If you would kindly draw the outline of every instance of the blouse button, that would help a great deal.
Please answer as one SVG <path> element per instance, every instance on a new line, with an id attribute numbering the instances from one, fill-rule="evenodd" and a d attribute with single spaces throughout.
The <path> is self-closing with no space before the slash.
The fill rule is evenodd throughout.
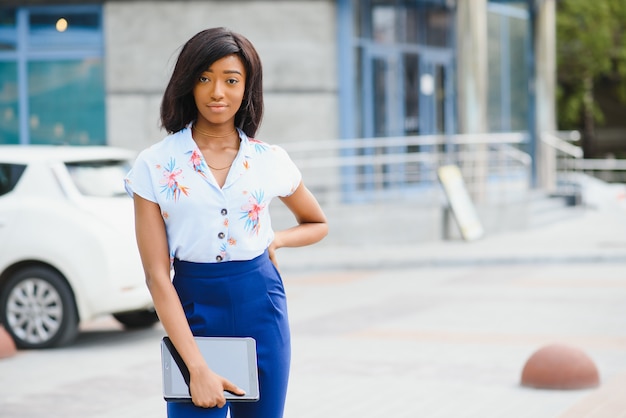
<path id="1" fill-rule="evenodd" d="M 223 216 L 227 215 L 228 212 L 227 209 L 223 208 L 222 210 L 221 208 L 221 213 Z"/>
<path id="2" fill-rule="evenodd" d="M 219 232 L 218 234 L 218 238 L 221 239 L 222 239 L 226 236 L 225 235 L 223 232 Z"/>
<path id="3" fill-rule="evenodd" d="M 218 261 L 218 262 L 223 260 L 223 257 L 221 255 L 217 255 L 216 257 L 216 261 Z"/>

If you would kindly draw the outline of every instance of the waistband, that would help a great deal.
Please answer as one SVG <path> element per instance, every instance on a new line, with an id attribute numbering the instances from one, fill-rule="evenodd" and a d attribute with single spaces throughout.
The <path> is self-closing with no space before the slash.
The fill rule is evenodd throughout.
<path id="1" fill-rule="evenodd" d="M 203 263 L 186 261 L 175 259 L 173 265 L 175 273 L 183 276 L 207 278 L 210 277 L 220 277 L 228 275 L 234 275 L 241 274 L 259 267 L 270 261 L 268 250 L 265 250 L 262 254 L 250 260 L 243 260 L 227 261 L 215 263 Z"/>

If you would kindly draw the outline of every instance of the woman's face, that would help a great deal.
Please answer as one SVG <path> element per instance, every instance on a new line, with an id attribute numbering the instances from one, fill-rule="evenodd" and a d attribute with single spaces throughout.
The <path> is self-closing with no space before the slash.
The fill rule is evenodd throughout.
<path id="1" fill-rule="evenodd" d="M 234 118 L 242 103 L 245 91 L 246 75 L 244 66 L 240 58 L 236 55 L 230 55 L 216 61 L 199 77 L 193 90 L 193 94 L 198 113 L 198 122 L 203 125 L 202 120 L 211 125 L 234 124 Z"/>

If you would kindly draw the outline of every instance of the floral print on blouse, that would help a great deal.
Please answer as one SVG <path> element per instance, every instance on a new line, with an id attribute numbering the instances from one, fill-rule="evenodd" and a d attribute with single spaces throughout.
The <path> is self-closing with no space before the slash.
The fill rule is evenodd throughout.
<path id="1" fill-rule="evenodd" d="M 240 130 L 240 149 L 230 169 L 223 187 L 219 187 L 192 137 L 190 126 L 141 151 L 125 180 L 126 189 L 131 197 L 134 193 L 159 205 L 166 228 L 171 257 L 194 262 L 218 262 L 232 260 L 249 260 L 263 253 L 274 237 L 269 210 L 272 198 L 290 196 L 300 184 L 302 174 L 282 148 L 248 137 Z"/>
<path id="2" fill-rule="evenodd" d="M 188 191 L 187 188 L 179 183 L 182 177 L 182 169 L 176 166 L 175 159 L 170 159 L 169 163 L 163 168 L 163 176 L 160 182 L 161 186 L 161 193 L 166 193 L 168 199 L 172 199 L 177 200 L 181 193 L 188 195 Z"/>

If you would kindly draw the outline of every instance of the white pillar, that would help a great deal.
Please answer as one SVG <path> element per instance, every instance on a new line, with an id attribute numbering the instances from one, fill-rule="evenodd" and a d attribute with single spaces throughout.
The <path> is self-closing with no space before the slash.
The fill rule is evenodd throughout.
<path id="1" fill-rule="evenodd" d="M 458 112 L 458 125 L 459 133 L 480 133 L 487 132 L 487 65 L 488 61 L 487 52 L 487 0 L 459 0 L 457 4 L 457 24 Z"/>
<path id="2" fill-rule="evenodd" d="M 457 43 L 458 115 L 458 131 L 462 134 L 479 134 L 488 132 L 487 117 L 488 108 L 487 97 L 488 68 L 487 43 L 488 34 L 487 23 L 487 0 L 458 0 L 457 7 Z M 485 183 L 488 154 L 486 145 L 475 145 L 469 150 L 473 155 L 473 161 L 461 165 L 461 170 L 466 181 L 472 199 L 477 203 L 483 201 L 485 194 Z"/>
<path id="3" fill-rule="evenodd" d="M 555 105 L 556 95 L 556 10 L 555 0 L 543 0 L 537 2 L 535 18 L 535 54 L 536 86 L 535 127 L 537 135 L 537 187 L 552 193 L 556 187 L 556 153 L 554 149 L 541 141 L 542 132 L 553 132 L 557 130 Z"/>

